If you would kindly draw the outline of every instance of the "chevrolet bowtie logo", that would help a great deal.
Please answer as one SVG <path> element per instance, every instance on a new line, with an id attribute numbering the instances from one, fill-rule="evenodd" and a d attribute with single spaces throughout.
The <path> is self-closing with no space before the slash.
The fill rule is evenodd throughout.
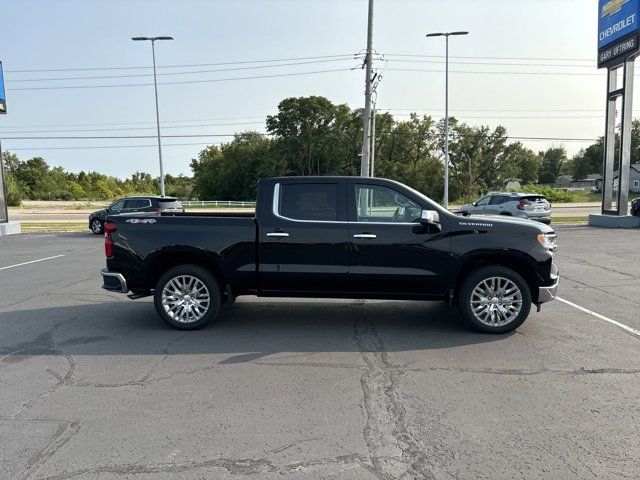
<path id="1" fill-rule="evenodd" d="M 601 14 L 601 19 L 608 15 L 613 15 L 621 11 L 623 5 L 624 5 L 631 0 L 611 0 L 603 6 Z"/>

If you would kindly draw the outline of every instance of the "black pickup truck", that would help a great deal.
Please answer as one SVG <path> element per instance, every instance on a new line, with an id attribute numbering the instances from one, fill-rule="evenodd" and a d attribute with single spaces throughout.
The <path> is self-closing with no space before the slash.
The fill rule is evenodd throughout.
<path id="1" fill-rule="evenodd" d="M 525 321 L 533 304 L 538 306 L 555 298 L 559 277 L 554 258 L 557 237 L 551 227 L 530 221 L 500 217 L 457 217 L 419 192 L 391 180 L 353 177 L 285 177 L 260 180 L 255 214 L 195 213 L 136 214 L 108 216 L 105 226 L 106 269 L 102 270 L 104 290 L 127 293 L 134 299 L 153 294 L 157 313 L 172 327 L 187 330 L 201 328 L 217 316 L 223 303 L 231 303 L 239 296 L 439 300 L 458 305 L 463 318 L 478 331 L 493 333 L 512 331 Z"/>

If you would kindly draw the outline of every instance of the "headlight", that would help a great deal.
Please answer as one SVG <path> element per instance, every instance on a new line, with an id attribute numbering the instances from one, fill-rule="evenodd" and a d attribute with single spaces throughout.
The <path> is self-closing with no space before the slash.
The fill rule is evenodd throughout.
<path id="1" fill-rule="evenodd" d="M 553 252 L 557 251 L 556 239 L 557 237 L 555 233 L 540 233 L 537 237 L 539 243 L 544 247 L 548 249 Z"/>

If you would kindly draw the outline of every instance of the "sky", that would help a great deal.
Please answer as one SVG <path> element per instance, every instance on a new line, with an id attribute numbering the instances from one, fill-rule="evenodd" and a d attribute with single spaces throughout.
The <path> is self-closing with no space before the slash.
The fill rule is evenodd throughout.
<path id="1" fill-rule="evenodd" d="M 364 105 L 364 72 L 356 55 L 366 48 L 367 0 L 4 0 L 1 5 L 0 58 L 4 65 L 8 115 L 0 116 L 2 148 L 16 153 L 22 160 L 41 155 L 51 166 L 61 166 L 71 171 L 94 170 L 124 178 L 139 170 L 158 175 L 158 154 L 155 137 L 155 109 L 150 44 L 129 39 L 133 36 L 172 35 L 176 40 L 156 43 L 165 173 L 190 175 L 189 163 L 206 144 L 228 141 L 230 134 L 247 130 L 264 131 L 264 117 L 277 112 L 277 105 L 285 97 L 319 95 L 357 109 Z M 375 68 L 381 75 L 376 106 L 403 120 L 412 111 L 439 117 L 444 116 L 444 38 L 425 39 L 425 33 L 468 29 L 470 36 L 451 38 L 450 113 L 469 124 L 507 127 L 509 136 L 580 140 L 523 140 L 528 147 L 538 150 L 563 144 L 571 155 L 604 133 L 605 73 L 596 69 L 597 0 L 375 0 L 374 29 Z M 70 139 L 46 138 L 59 137 L 151 137 Z"/>

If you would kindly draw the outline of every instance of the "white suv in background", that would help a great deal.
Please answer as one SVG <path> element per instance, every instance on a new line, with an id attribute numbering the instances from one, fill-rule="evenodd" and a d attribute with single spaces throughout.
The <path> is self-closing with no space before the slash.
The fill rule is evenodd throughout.
<path id="1" fill-rule="evenodd" d="M 523 193 L 511 193 L 491 192 L 478 200 L 472 204 L 464 205 L 459 208 L 458 214 L 463 216 L 474 215 L 500 215 L 524 218 L 541 222 L 547 224 L 551 224 L 552 214 L 552 206 L 543 195 Z"/>

